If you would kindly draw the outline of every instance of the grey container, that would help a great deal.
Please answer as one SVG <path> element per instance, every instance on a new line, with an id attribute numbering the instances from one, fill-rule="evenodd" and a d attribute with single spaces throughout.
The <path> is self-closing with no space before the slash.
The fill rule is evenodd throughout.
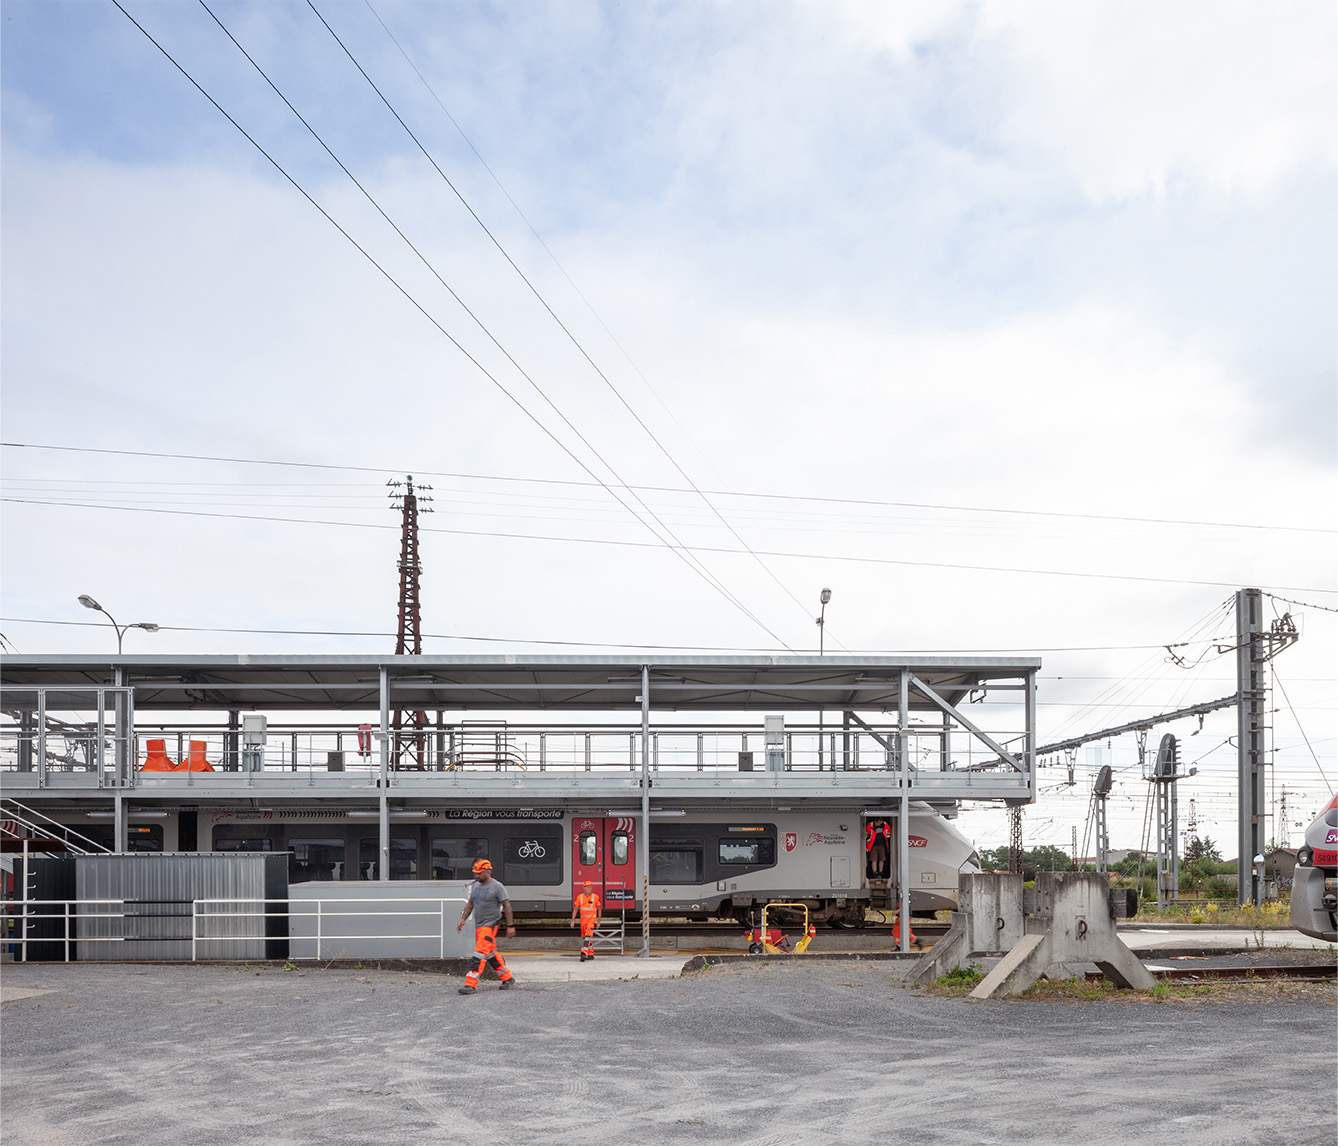
<path id="1" fill-rule="evenodd" d="M 81 960 L 118 961 L 284 958 L 287 954 L 287 853 L 126 853 L 75 857 L 78 956 Z M 121 901 L 96 905 L 90 900 Z M 192 945 L 193 928 L 198 941 Z"/>

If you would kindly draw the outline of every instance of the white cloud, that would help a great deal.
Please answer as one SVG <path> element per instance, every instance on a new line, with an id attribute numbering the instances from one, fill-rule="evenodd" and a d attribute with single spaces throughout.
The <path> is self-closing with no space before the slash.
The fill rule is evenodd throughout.
<path id="1" fill-rule="evenodd" d="M 1335 155 L 1335 38 L 1338 33 L 1338 10 L 1325 1 L 1274 4 L 1206 2 L 1144 3 L 990 0 L 956 9 L 961 23 L 918 22 L 911 27 L 872 8 L 846 9 L 848 17 L 897 58 L 905 58 L 908 43 L 933 48 L 936 34 L 955 36 L 963 25 L 970 29 L 969 53 L 981 59 L 984 80 L 998 84 L 979 97 L 995 102 L 997 142 L 1015 151 L 1015 160 L 1039 167 L 1056 163 L 1069 171 L 1093 202 L 1159 193 L 1181 184 L 1198 184 L 1230 194 L 1259 195 L 1308 167 L 1332 168 Z"/>

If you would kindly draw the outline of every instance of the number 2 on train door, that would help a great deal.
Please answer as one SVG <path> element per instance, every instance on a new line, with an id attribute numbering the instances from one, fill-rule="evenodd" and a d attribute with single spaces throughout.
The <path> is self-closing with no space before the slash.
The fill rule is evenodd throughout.
<path id="1" fill-rule="evenodd" d="M 573 823 L 572 896 L 580 895 L 587 880 L 601 897 L 607 911 L 633 905 L 636 899 L 635 854 L 635 821 L 630 817 L 575 817 Z"/>

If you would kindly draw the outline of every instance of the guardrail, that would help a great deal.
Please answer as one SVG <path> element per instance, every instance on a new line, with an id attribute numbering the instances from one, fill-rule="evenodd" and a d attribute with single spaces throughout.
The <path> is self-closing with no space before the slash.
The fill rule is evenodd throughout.
<path id="1" fill-rule="evenodd" d="M 315 942 L 314 959 L 330 958 L 330 945 L 351 942 L 437 942 L 437 958 L 446 958 L 447 937 L 453 934 L 462 899 L 446 896 L 381 898 L 369 903 L 345 899 L 320 899 L 294 902 L 288 899 L 218 898 L 157 902 L 117 899 L 17 900 L 0 905 L 4 929 L 0 947 L 11 948 L 26 962 L 31 944 L 59 944 L 65 961 L 71 962 L 82 945 L 141 943 L 189 943 L 191 961 L 210 961 L 209 945 L 225 943 Z M 148 918 L 190 920 L 189 933 L 161 935 L 140 934 L 101 935 L 82 933 L 82 925 Z M 416 918 L 436 920 L 436 927 L 422 933 L 407 932 L 341 931 L 330 921 L 367 917 L 385 917 L 389 914 L 397 919 Z M 250 921 L 249 930 L 211 934 L 210 920 L 226 920 L 234 926 Z M 55 921 L 58 935 L 32 935 L 35 926 Z M 275 920 L 288 921 L 283 935 L 265 934 Z M 182 911 L 147 913 L 145 908 L 180 907 Z M 302 933 L 303 923 L 312 926 L 312 933 Z M 402 905 L 432 905 L 414 910 Z M 401 905 L 388 913 L 387 905 Z"/>
<path id="2" fill-rule="evenodd" d="M 215 774 L 298 774 L 314 783 L 317 776 L 342 773 L 374 785 L 380 773 L 380 745 L 365 740 L 360 748 L 356 732 L 322 727 L 269 727 L 267 743 L 249 758 L 259 761 L 259 772 L 246 771 L 236 732 L 214 728 L 203 730 L 138 724 L 123 750 L 134 766 L 127 779 L 130 785 L 150 776 L 179 780 L 188 786 Z M 893 766 L 885 744 L 898 735 L 894 727 L 871 731 L 791 726 L 769 747 L 757 726 L 662 728 L 651 731 L 650 770 L 722 773 L 784 771 L 883 771 Z M 556 729 L 512 726 L 503 734 L 481 736 L 428 726 L 421 735 L 425 743 L 422 768 L 390 765 L 396 773 L 509 772 L 641 770 L 641 733 L 620 728 Z M 96 729 L 70 726 L 42 731 L 0 721 L 0 773 L 37 772 L 41 784 L 48 774 L 101 773 L 115 745 Z M 970 767 L 977 752 L 966 732 L 954 729 L 945 747 L 941 728 L 914 728 L 905 736 L 908 766 L 926 771 Z M 167 758 L 181 770 L 142 772 L 148 739 L 165 740 Z M 187 770 L 191 742 L 202 743 L 209 771 Z M 1011 746 L 1016 738 L 999 731 L 999 740 Z"/>
<path id="3" fill-rule="evenodd" d="M 446 896 L 401 896 L 361 902 L 347 899 L 320 899 L 295 902 L 287 899 L 215 898 L 150 903 L 143 900 L 103 899 L 18 900 L 0 904 L 0 921 L 5 929 L 0 944 L 26 961 L 32 944 L 60 944 L 63 962 L 73 962 L 81 945 L 140 943 L 189 943 L 191 963 L 236 958 L 208 954 L 210 945 L 224 943 L 314 943 L 313 959 L 337 958 L 342 952 L 335 945 L 350 943 L 437 942 L 437 958 L 447 958 L 447 940 L 453 935 L 463 899 Z M 123 934 L 119 935 L 75 934 L 79 924 L 103 924 L 115 920 L 143 920 L 147 918 L 190 920 L 189 934 L 167 935 Z M 435 921 L 435 926 L 425 923 L 421 934 L 399 930 L 382 934 L 365 931 L 340 931 L 338 920 L 389 916 L 401 920 L 409 918 Z M 597 948 L 625 952 L 625 913 L 619 912 L 614 923 L 605 918 L 594 934 Z M 225 920 L 233 926 L 251 920 L 250 931 L 211 935 L 210 920 Z M 31 935 L 36 924 L 55 921 L 57 935 Z M 276 919 L 288 921 L 283 936 L 265 933 Z M 180 912 L 145 912 L 145 908 L 180 907 Z M 386 905 L 427 905 L 422 907 L 386 911 Z M 256 954 L 250 959 L 278 958 Z"/>

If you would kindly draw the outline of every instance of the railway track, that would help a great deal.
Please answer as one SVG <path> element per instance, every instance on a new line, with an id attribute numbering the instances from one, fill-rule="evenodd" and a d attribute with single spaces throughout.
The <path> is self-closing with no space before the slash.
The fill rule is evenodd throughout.
<path id="1" fill-rule="evenodd" d="M 708 939 L 714 937 L 739 936 L 745 929 L 735 923 L 660 923 L 652 920 L 651 931 L 653 935 Z M 845 935 L 892 935 L 892 924 L 871 924 L 857 928 L 840 928 L 818 927 L 818 935 L 830 937 Z M 554 923 L 528 924 L 520 921 L 517 931 L 529 936 L 555 937 L 574 934 L 575 930 L 567 925 Z M 945 935 L 950 925 L 936 922 L 914 922 L 911 929 L 916 936 L 937 938 Z M 641 923 L 628 921 L 627 934 L 640 934 Z M 782 931 L 794 932 L 797 928 L 780 925 Z M 603 927 L 617 926 L 606 918 Z"/>

